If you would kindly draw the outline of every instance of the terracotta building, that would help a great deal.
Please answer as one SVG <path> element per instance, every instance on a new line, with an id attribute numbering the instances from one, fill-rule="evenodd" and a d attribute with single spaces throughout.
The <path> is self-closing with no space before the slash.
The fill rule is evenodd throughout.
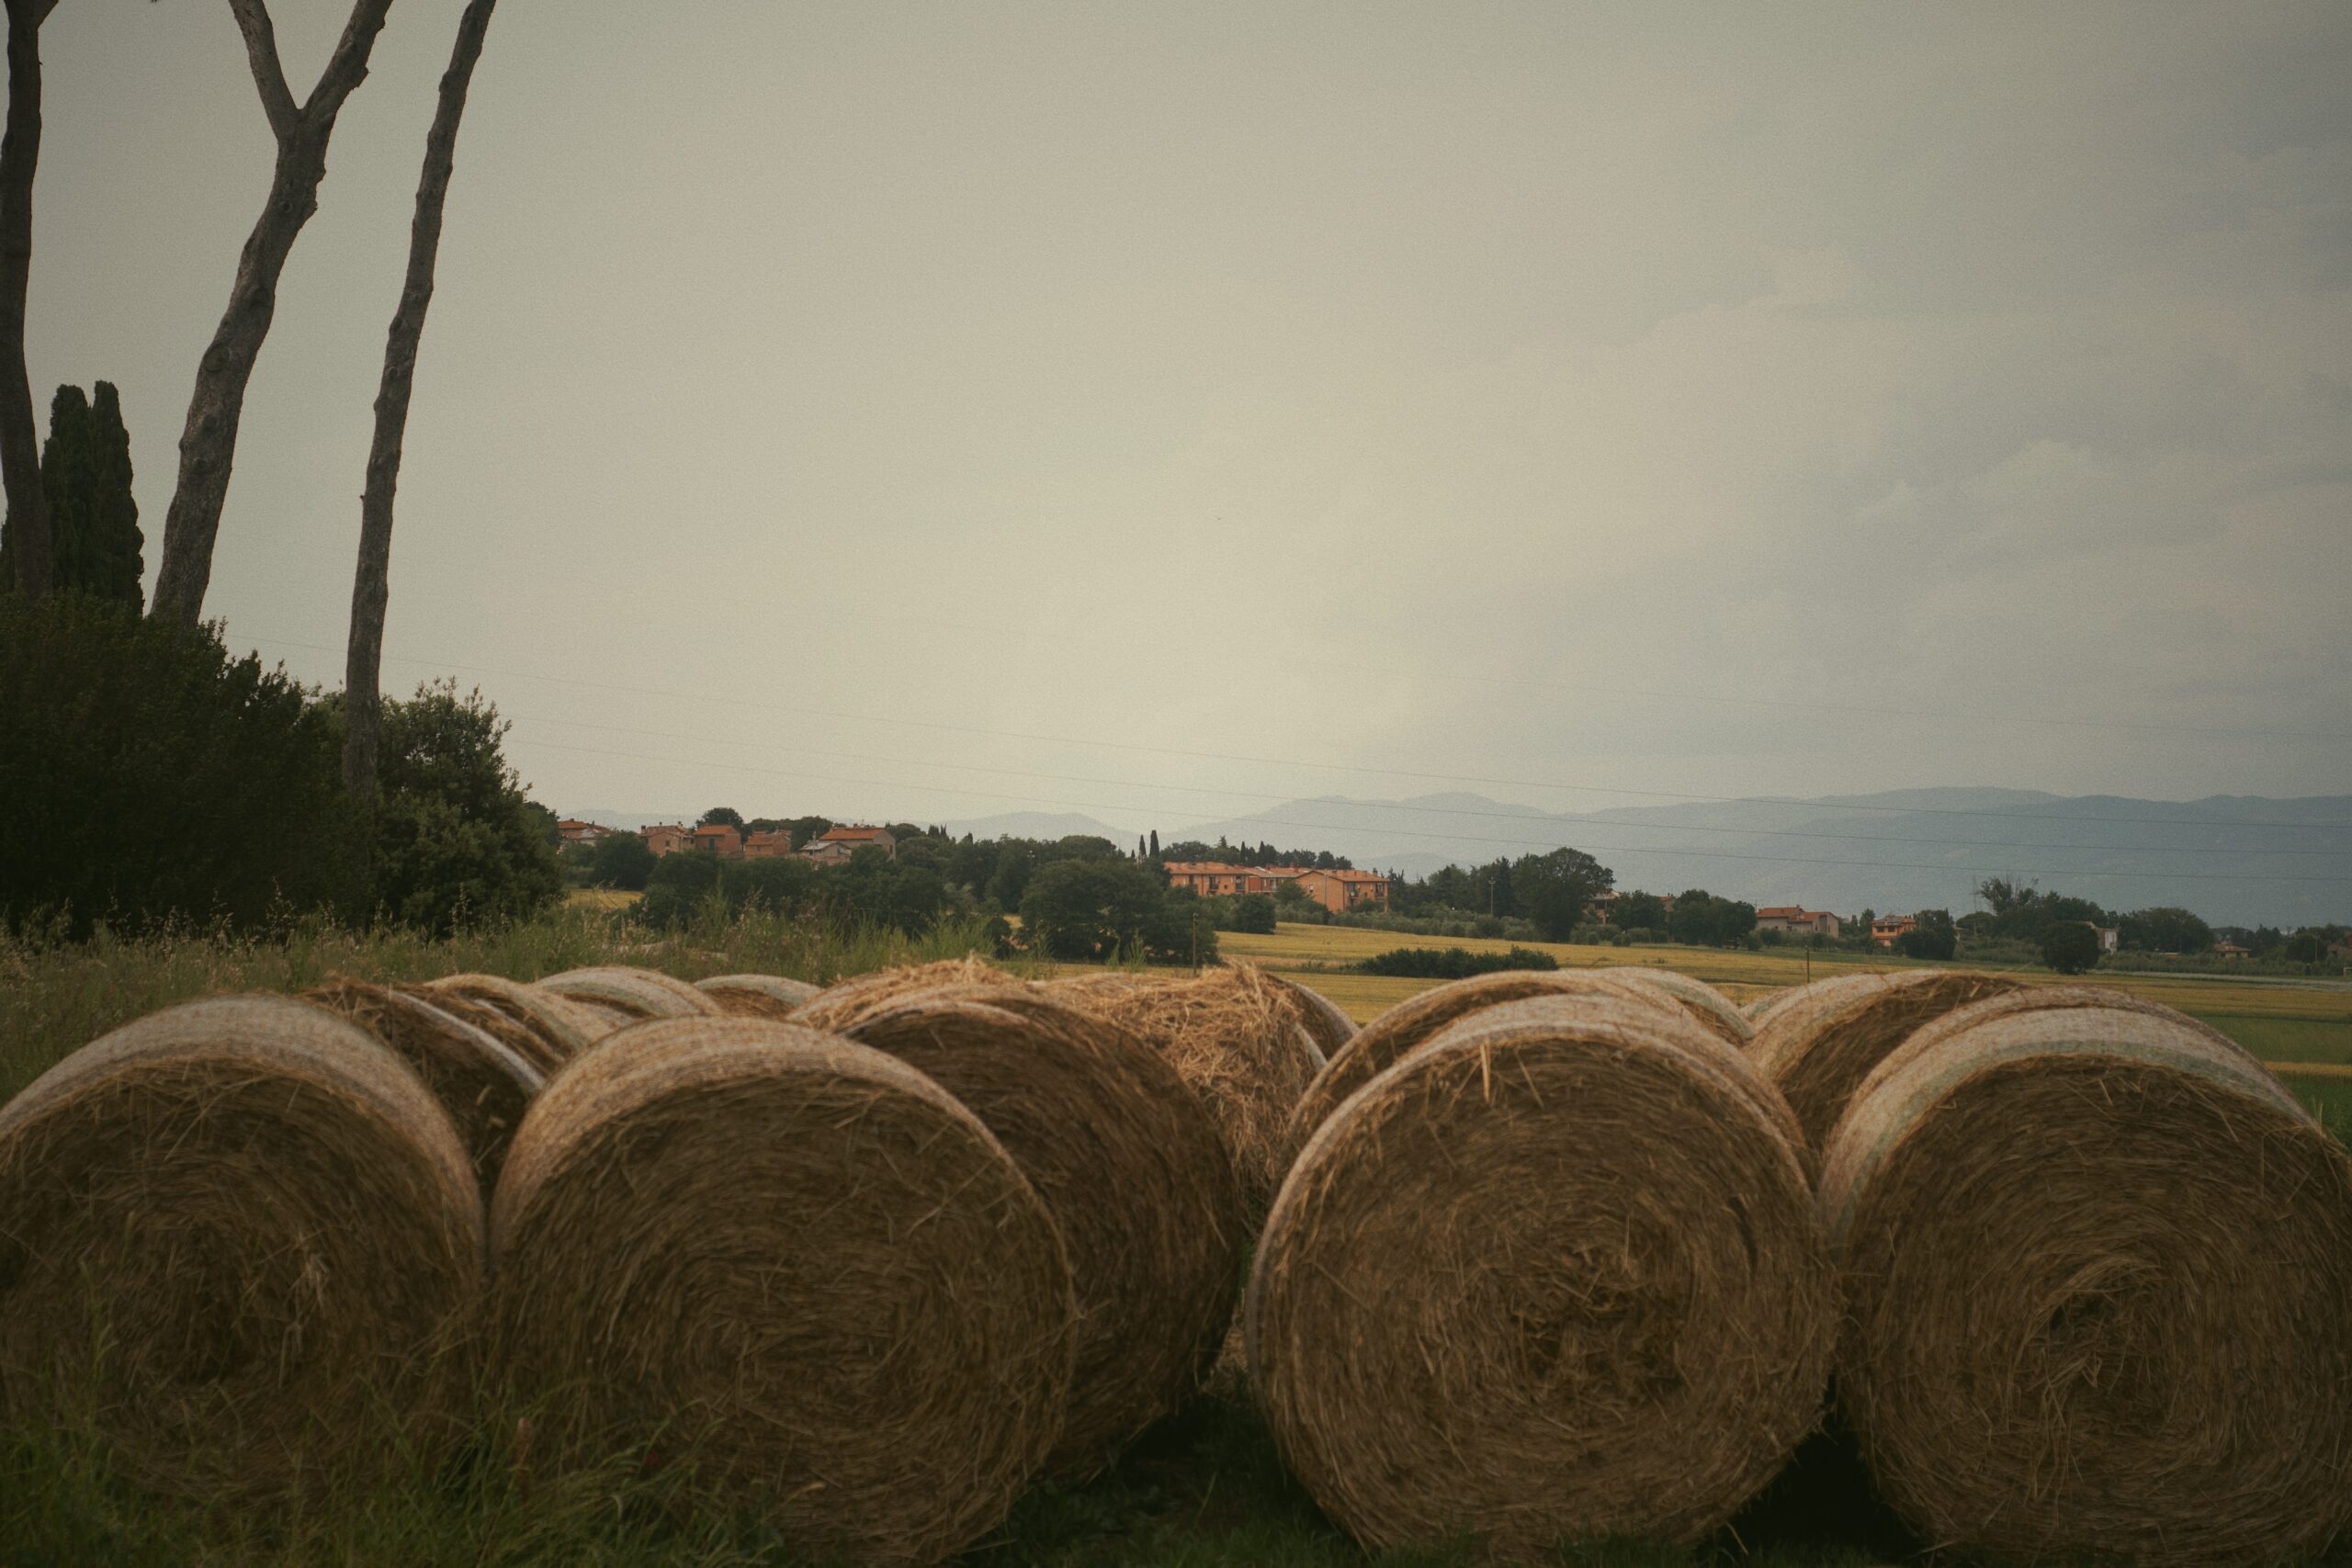
<path id="1" fill-rule="evenodd" d="M 787 829 L 753 830 L 744 840 L 742 853 L 746 859 L 784 858 L 792 853 L 791 834 Z"/>
<path id="2" fill-rule="evenodd" d="M 798 852 L 800 857 L 828 863 L 844 863 L 859 849 L 869 847 L 878 848 L 895 858 L 895 837 L 887 828 L 842 825 L 837 826 L 820 835 Z"/>
<path id="3" fill-rule="evenodd" d="M 1871 939 L 1880 945 L 1891 947 L 1904 935 L 1916 929 L 1916 918 L 1911 915 L 1887 915 L 1875 918 L 1871 925 Z"/>
<path id="4" fill-rule="evenodd" d="M 691 829 L 682 825 L 673 824 L 642 826 L 639 833 L 656 858 L 691 847 Z"/>
<path id="5" fill-rule="evenodd" d="M 1807 910 L 1800 906 L 1759 908 L 1757 912 L 1758 931 L 1771 931 L 1837 938 L 1840 933 L 1840 921 L 1833 913 Z"/>
<path id="6" fill-rule="evenodd" d="M 691 834 L 693 848 L 715 852 L 722 858 L 742 858 L 743 851 L 741 835 L 733 826 L 722 822 L 698 827 Z"/>
<path id="7" fill-rule="evenodd" d="M 1170 887 L 1189 887 L 1204 897 L 1272 893 L 1278 883 L 1296 874 L 1292 868 L 1253 868 L 1217 863 L 1170 862 L 1166 866 Z"/>
<path id="8" fill-rule="evenodd" d="M 1362 870 L 1300 869 L 1294 879 L 1310 899 L 1335 913 L 1367 906 L 1385 907 L 1389 897 L 1390 879 L 1385 875 Z"/>

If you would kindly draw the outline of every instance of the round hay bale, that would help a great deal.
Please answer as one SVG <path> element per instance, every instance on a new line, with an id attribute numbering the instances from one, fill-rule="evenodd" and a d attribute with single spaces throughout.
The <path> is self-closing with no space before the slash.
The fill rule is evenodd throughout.
<path id="1" fill-rule="evenodd" d="M 1267 977 L 1294 999 L 1296 1014 L 1326 1062 L 1358 1032 L 1354 1021 L 1328 997 L 1301 982 L 1271 975 Z"/>
<path id="2" fill-rule="evenodd" d="M 934 990 L 979 987 L 1017 987 L 1024 983 L 993 964 L 970 957 L 877 970 L 843 979 L 799 1006 L 791 1020 L 808 1028 L 839 1032 L 847 1029 L 863 1017 L 896 1003 L 904 997 Z"/>
<path id="3" fill-rule="evenodd" d="M 1883 976 L 1873 969 L 1835 976 L 1803 985 L 1787 987 L 1760 998 L 1751 1006 L 1751 1021 L 1758 1030 L 1781 1009 L 1792 1006 L 1816 1009 L 1833 1003 L 1838 998 L 1868 989 Z"/>
<path id="4" fill-rule="evenodd" d="M 651 1021 L 619 1032 L 549 1082 L 513 1145 L 492 1213 L 498 1338 L 518 1393 L 544 1410 L 543 1447 L 554 1465 L 638 1450 L 684 1465 L 707 1494 L 763 1513 L 808 1557 L 865 1562 L 933 1562 L 995 1525 L 1054 1447 L 1068 1398 L 1076 1325 L 1069 1266 L 1050 1214 L 1004 1150 L 970 1112 L 931 1079 L 873 1048 L 769 1020 L 698 1017 Z"/>
<path id="5" fill-rule="evenodd" d="M 322 1008 L 283 997 L 228 996 L 184 1004 L 141 1018 L 74 1052 L 0 1108 L 0 1419 L 10 1425 L 89 1420 L 127 1478 L 158 1491 L 210 1503 L 268 1499 L 311 1491 L 380 1463 L 401 1440 L 438 1441 L 465 1377 L 459 1347 L 478 1305 L 485 1263 L 481 1196 L 456 1129 L 417 1076 L 361 1030 Z"/>
<path id="6" fill-rule="evenodd" d="M 1052 1214 L 1071 1258 L 1080 1322 L 1069 1416 L 1047 1468 L 1060 1473 L 1086 1472 L 1192 1393 L 1231 1318 L 1245 1238 L 1230 1161 L 1204 1107 L 1169 1064 L 1126 1031 L 1027 989 L 982 987 L 913 995 L 857 1022 L 848 1034 L 925 1074 L 972 1111 L 1003 1146 Z"/>
<path id="7" fill-rule="evenodd" d="M 2216 1028 L 2178 1010 L 2120 989 L 2100 986 L 2030 984 L 1961 1007 L 1932 1020 L 1911 1033 L 1874 1068 L 1854 1098 L 1868 1092 L 1875 1078 L 1899 1067 L 1917 1054 L 1940 1048 L 1945 1041 L 1984 1021 L 2027 1012 L 2093 1008 L 2136 1013 L 2162 1019 L 2203 1036 L 2211 1047 L 2240 1057 L 2267 1075 L 2269 1069 L 2242 1045 Z"/>
<path id="8" fill-rule="evenodd" d="M 1611 979 L 1670 999 L 1711 1032 L 1737 1048 L 1745 1049 L 1754 1034 L 1754 1025 L 1726 997 L 1704 982 L 1664 966 L 1619 966 L 1609 971 Z"/>
<path id="9" fill-rule="evenodd" d="M 1638 998 L 1647 1005 L 1665 1007 L 1659 992 L 1634 992 L 1612 978 L 1614 971 L 1577 969 L 1555 971 L 1504 971 L 1441 985 L 1395 1005 L 1357 1032 L 1324 1066 L 1297 1101 L 1285 1132 L 1285 1148 L 1302 1150 L 1314 1133 L 1347 1098 L 1460 1017 L 1502 1003 L 1543 996 L 1599 994 Z"/>
<path id="10" fill-rule="evenodd" d="M 1975 1560 L 2203 1564 L 2299 1562 L 2352 1528 L 2345 1455 L 2352 1452 L 2352 1162 L 2275 1077 L 2203 1034 L 2147 1012 L 2084 1007 L 2018 1011 L 1977 1022 L 1875 1079 L 1830 1141 L 1820 1198 L 1848 1305 L 1838 1371 L 1839 1405 L 1883 1495 L 1922 1535 Z"/>
<path id="11" fill-rule="evenodd" d="M 428 986 L 407 984 L 388 988 L 420 1000 L 492 1037 L 531 1067 L 542 1080 L 568 1059 L 547 1036 L 489 1004 L 453 991 L 434 989 Z"/>
<path id="12" fill-rule="evenodd" d="M 1693 1543 L 1717 1529 L 1777 1472 L 1819 1416 L 1837 1325 L 1831 1269 L 1789 1115 L 1745 1057 L 1682 1016 L 1623 997 L 1588 992 L 1511 1001 L 1464 1017 L 1376 1077 L 1320 1127 L 1286 1180 L 1257 1249 L 1246 1311 L 1253 1379 L 1283 1458 L 1331 1517 L 1374 1551 L 1469 1539 L 1498 1557 L 1535 1556 L 1567 1540 L 1626 1535 Z"/>
<path id="13" fill-rule="evenodd" d="M 556 994 L 603 1009 L 628 1021 L 685 1016 L 717 1016 L 721 1010 L 716 1000 L 694 986 L 654 969 L 628 965 L 599 965 L 571 970 L 541 979 L 537 985 Z"/>
<path id="14" fill-rule="evenodd" d="M 340 979 L 305 993 L 306 998 L 356 1024 L 410 1065 L 452 1118 L 484 1193 L 493 1189 L 504 1154 L 528 1106 L 545 1082 L 541 1071 L 499 1039 L 418 995 L 348 979 Z"/>
<path id="15" fill-rule="evenodd" d="M 549 1074 L 611 1032 L 617 1022 L 615 1015 L 537 986 L 487 974 L 461 973 L 429 981 L 424 988 L 435 998 L 453 998 L 494 1010 L 524 1027 L 542 1043 L 533 1061 Z"/>
<path id="16" fill-rule="evenodd" d="M 1079 982 L 1052 981 L 1046 991 L 1134 1032 L 1161 1055 L 1202 1100 L 1218 1128 L 1241 1186 L 1247 1215 L 1262 1216 L 1288 1166 L 1288 1125 L 1295 1105 L 1325 1066 L 1286 989 L 1251 964 L 1208 968 L 1197 976 L 1088 976 Z"/>
<path id="17" fill-rule="evenodd" d="M 2023 982 L 2011 977 L 1965 970 L 1917 969 L 1884 974 L 1843 976 L 1802 988 L 1789 996 L 1758 1024 L 1749 1050 L 1758 1066 L 1780 1089 L 1803 1125 L 1809 1145 L 1817 1154 L 1863 1080 L 1879 1063 L 1917 1028 L 1955 1009 L 2021 987 Z"/>
<path id="18" fill-rule="evenodd" d="M 770 975 L 741 974 L 707 978 L 695 984 L 729 1015 L 786 1019 L 798 1007 L 820 994 L 820 988 L 809 983 Z"/>

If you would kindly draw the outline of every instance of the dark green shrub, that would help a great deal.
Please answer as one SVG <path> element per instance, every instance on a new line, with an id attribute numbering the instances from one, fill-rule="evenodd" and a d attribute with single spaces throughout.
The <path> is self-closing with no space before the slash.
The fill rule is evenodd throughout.
<path id="1" fill-rule="evenodd" d="M 355 826 L 339 782 L 337 726 L 281 671 L 265 671 L 256 656 L 232 659 L 213 626 L 189 630 L 76 593 L 32 599 L 0 593 L 0 919 L 62 915 L 69 932 L 84 936 L 98 919 L 138 926 L 173 916 L 245 928 L 284 912 L 352 912 L 358 901 Z"/>
<path id="2" fill-rule="evenodd" d="M 2069 921 L 2050 927 L 2042 938 L 2041 953 L 2043 963 L 2062 975 L 2075 975 L 2086 972 L 2098 964 L 2100 954 L 2099 940 L 2096 931 L 2087 923 Z"/>
<path id="3" fill-rule="evenodd" d="M 477 690 L 461 698 L 453 681 L 421 686 L 413 700 L 384 702 L 378 810 L 370 894 L 375 911 L 393 922 L 443 934 L 462 927 L 524 917 L 554 901 L 563 890 L 557 853 L 501 749 L 508 727 Z"/>
<path id="4" fill-rule="evenodd" d="M 1560 966 L 1555 957 L 1541 951 L 1514 946 L 1504 952 L 1473 952 L 1460 947 L 1394 949 L 1351 965 L 1357 972 L 1388 976 L 1455 980 L 1478 975 L 1510 970 L 1555 970 Z"/>

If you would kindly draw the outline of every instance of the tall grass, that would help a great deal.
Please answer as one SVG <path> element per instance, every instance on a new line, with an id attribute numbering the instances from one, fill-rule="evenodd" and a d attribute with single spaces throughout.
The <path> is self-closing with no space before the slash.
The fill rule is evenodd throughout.
<path id="1" fill-rule="evenodd" d="M 373 981 L 413 981 L 473 970 L 526 981 L 588 964 L 620 963 L 651 966 L 689 981 L 724 973 L 763 972 L 823 983 L 875 968 L 989 951 L 978 922 L 946 922 L 921 936 L 747 910 L 734 914 L 712 903 L 678 929 L 654 931 L 633 921 L 627 912 L 567 904 L 529 920 L 460 933 L 444 941 L 401 931 L 356 931 L 320 919 L 298 920 L 260 935 L 172 926 L 131 938 L 100 927 L 88 941 L 73 944 L 44 930 L 0 931 L 0 1102 L 78 1046 L 146 1012 L 197 997 L 233 991 L 293 992 L 341 976 Z"/>

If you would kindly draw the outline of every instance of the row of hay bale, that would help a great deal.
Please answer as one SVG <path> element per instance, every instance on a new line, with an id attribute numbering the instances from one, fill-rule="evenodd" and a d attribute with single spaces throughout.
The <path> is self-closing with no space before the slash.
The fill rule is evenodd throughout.
<path id="1" fill-rule="evenodd" d="M 691 1472 L 695 1495 L 758 1508 L 814 1553 L 863 1562 L 936 1562 L 989 1529 L 1033 1478 L 1085 1473 L 1196 1388 L 1233 1316 L 1245 1247 L 1283 1168 L 1288 1109 L 1351 1025 L 1302 990 L 1243 968 L 1182 978 L 1031 986 L 975 962 L 860 976 L 826 991 L 770 976 L 729 976 L 691 986 L 649 970 L 596 967 L 528 985 L 477 975 L 396 987 L 338 980 L 302 998 L 221 997 L 165 1010 L 85 1046 L 0 1110 L 0 1418 L 88 1414 L 137 1482 L 198 1499 L 282 1497 L 383 1451 L 383 1415 L 427 1447 L 456 1440 L 490 1399 L 527 1413 L 535 1470 L 631 1455 Z"/>
<path id="2" fill-rule="evenodd" d="M 1838 978 L 1784 993 L 1751 1020 L 1687 980 L 1618 970 L 1492 976 L 1435 989 L 1391 1010 L 1340 1049 L 1294 1113 L 1295 1159 L 1258 1245 L 1246 1309 L 1251 1376 L 1285 1460 L 1338 1523 L 1374 1549 L 1468 1538 L 1500 1558 L 1536 1555 L 1561 1540 L 1624 1535 L 1696 1542 L 1724 1528 L 1833 1409 L 1881 1492 L 1920 1540 L 1971 1561 L 2274 1564 L 2309 1558 L 2352 1525 L 2352 1162 L 2264 1066 L 2206 1025 L 2120 992 L 1937 969 Z"/>
<path id="3" fill-rule="evenodd" d="M 192 1495 L 279 1494 L 382 1441 L 355 1413 L 389 1409 L 422 1440 L 454 1437 L 492 1388 L 533 1413 L 537 1467 L 628 1454 L 691 1469 L 699 1495 L 760 1508 L 812 1551 L 864 1562 L 935 1562 L 989 1529 L 1035 1477 L 1082 1474 L 1191 1393 L 1227 1331 L 1245 1252 L 1247 1370 L 1286 1461 L 1336 1521 L 1372 1548 L 1469 1538 L 1503 1558 L 1611 1534 L 1698 1541 L 1724 1527 L 1833 1410 L 1884 1495 L 1923 1540 L 1990 1561 L 2287 1562 L 2324 1545 L 2352 1515 L 2352 1164 L 2261 1065 L 2204 1025 L 2120 993 L 1937 969 L 1839 978 L 1782 994 L 1751 1019 L 1696 980 L 1632 968 L 1490 975 L 1423 993 L 1358 1031 L 1317 997 L 1245 967 L 1171 979 L 1108 973 L 1037 986 L 965 962 L 859 976 L 826 991 L 760 976 L 685 984 L 646 970 L 587 969 L 529 986 L 472 975 L 405 988 L 336 982 L 307 998 L 217 998 L 141 1020 L 77 1053 L 0 1111 L 0 1412 L 94 1411 L 136 1479 Z"/>

